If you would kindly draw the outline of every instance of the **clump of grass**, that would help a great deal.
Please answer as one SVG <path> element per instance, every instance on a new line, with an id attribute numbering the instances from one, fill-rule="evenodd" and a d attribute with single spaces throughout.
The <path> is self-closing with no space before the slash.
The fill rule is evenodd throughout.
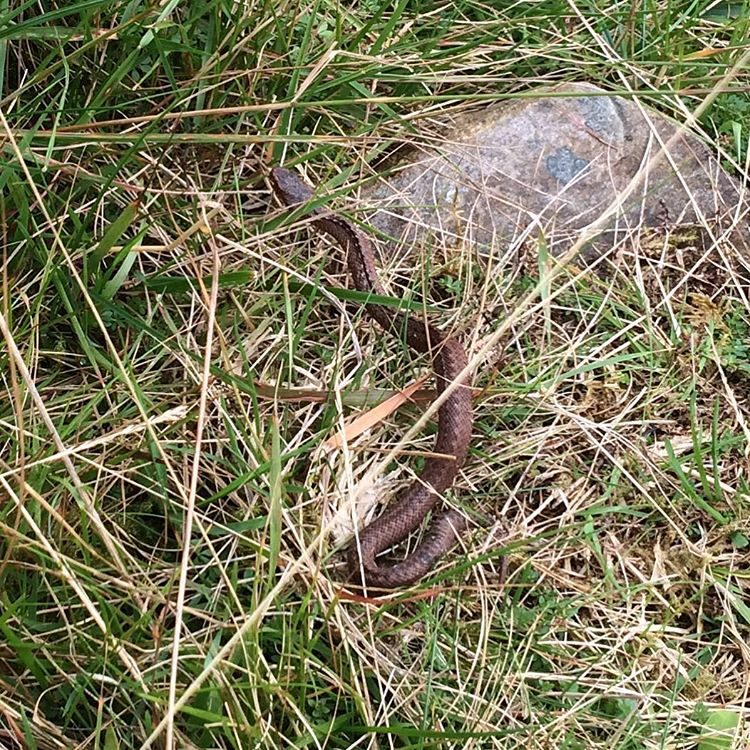
<path id="1" fill-rule="evenodd" d="M 427 366 L 363 317 L 360 296 L 343 293 L 339 249 L 308 234 L 270 200 L 262 175 L 273 162 L 303 163 L 328 191 L 347 195 L 363 168 L 419 136 L 438 114 L 526 93 L 540 83 L 583 79 L 632 94 L 678 116 L 716 88 L 745 43 L 748 14 L 736 5 L 514 3 L 502 9 L 471 2 L 337 5 L 107 2 L 0 4 L 2 303 L 0 435 L 0 743 L 10 747 L 387 747 L 730 748 L 746 744 L 748 510 L 746 473 L 748 284 L 745 263 L 730 246 L 708 258 L 694 238 L 645 236 L 616 249 L 607 279 L 570 269 L 547 287 L 543 308 L 530 314 L 515 305 L 538 280 L 540 258 L 489 275 L 460 257 L 422 261 L 385 263 L 384 278 L 432 305 L 436 321 L 466 333 L 476 348 L 496 328 L 496 315 L 512 317 L 500 354 L 477 370 L 477 425 L 472 457 L 451 497 L 477 521 L 475 535 L 424 584 L 378 603 L 346 596 L 336 581 L 339 550 L 365 506 L 353 507 L 352 488 L 423 410 L 421 402 L 339 452 L 320 447 L 351 413 L 401 387 Z M 730 168 L 743 172 L 745 73 L 703 120 L 721 133 Z M 430 427 L 392 469 L 394 482 L 407 481 L 430 445 Z"/>

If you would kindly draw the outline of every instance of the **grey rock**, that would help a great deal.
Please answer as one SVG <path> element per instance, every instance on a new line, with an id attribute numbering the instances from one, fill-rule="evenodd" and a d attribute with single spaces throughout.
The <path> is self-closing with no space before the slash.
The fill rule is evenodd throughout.
<path id="1" fill-rule="evenodd" d="M 429 235 L 437 236 L 443 245 L 470 247 L 480 253 L 500 244 L 511 257 L 525 241 L 542 242 L 553 254 L 560 255 L 577 239 L 581 230 L 600 217 L 648 160 L 675 134 L 677 123 L 646 106 L 608 93 L 590 84 L 575 83 L 542 90 L 539 96 L 494 105 L 477 112 L 460 114 L 441 136 L 439 146 L 416 146 L 402 163 L 366 186 L 361 197 L 371 209 L 368 221 L 381 232 L 410 245 Z M 745 206 L 742 185 L 722 168 L 715 154 L 693 133 L 678 136 L 665 157 L 649 171 L 604 229 L 586 248 L 585 258 L 594 259 L 642 227 L 675 227 L 699 224 L 716 235 L 726 231 L 735 243 L 747 248 L 749 235 L 744 227 Z"/>

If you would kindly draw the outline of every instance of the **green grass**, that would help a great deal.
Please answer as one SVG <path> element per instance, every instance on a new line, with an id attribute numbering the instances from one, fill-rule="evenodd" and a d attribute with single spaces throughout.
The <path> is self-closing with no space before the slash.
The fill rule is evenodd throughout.
<path id="1" fill-rule="evenodd" d="M 532 3 L 332 2 L 14 2 L 0 0 L 0 296 L 3 327 L 0 351 L 0 745 L 12 748 L 383 748 L 726 749 L 748 746 L 749 527 L 748 468 L 748 271 L 730 250 L 708 262 L 687 238 L 678 263 L 664 271 L 658 237 L 609 280 L 567 269 L 544 289 L 540 310 L 515 306 L 538 282 L 541 259 L 527 259 L 518 273 L 485 274 L 463 256 L 385 263 L 383 278 L 444 327 L 460 331 L 474 352 L 510 317 L 496 354 L 478 367 L 475 439 L 469 461 L 450 498 L 476 520 L 473 536 L 424 583 L 378 603 L 343 594 L 340 551 L 370 502 L 409 478 L 432 443 L 429 425 L 396 463 L 381 460 L 425 408 L 419 401 L 341 451 L 322 447 L 346 418 L 408 383 L 427 366 L 365 319 L 358 293 L 342 292 L 341 251 L 302 227 L 270 198 L 264 176 L 272 164 L 299 165 L 345 207 L 369 166 L 425 132 L 436 115 L 528 94 L 541 83 L 582 79 L 631 95 L 678 117 L 724 85 L 723 76 L 745 51 L 750 15 L 747 2 Z M 700 119 L 706 134 L 723 146 L 729 168 L 741 171 L 748 143 L 748 73 L 743 70 Z M 354 488 L 371 469 L 382 475 L 371 496 L 354 500 Z"/>

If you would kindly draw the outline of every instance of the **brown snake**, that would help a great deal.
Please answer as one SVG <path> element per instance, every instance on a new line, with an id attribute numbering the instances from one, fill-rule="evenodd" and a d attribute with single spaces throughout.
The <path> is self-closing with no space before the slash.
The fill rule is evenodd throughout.
<path id="1" fill-rule="evenodd" d="M 381 564 L 375 559 L 378 554 L 400 541 L 417 528 L 445 490 L 450 487 L 467 456 L 472 430 L 472 405 L 469 384 L 465 380 L 463 385 L 455 388 L 438 410 L 438 431 L 433 455 L 427 458 L 420 475 L 378 519 L 366 526 L 352 542 L 348 555 L 350 571 L 353 577 L 371 587 L 392 589 L 414 583 L 430 571 L 440 557 L 449 550 L 466 527 L 466 521 L 459 512 L 451 510 L 436 517 L 421 543 L 402 561 L 392 564 Z M 405 332 L 408 345 L 416 352 L 431 354 L 439 396 L 457 378 L 467 365 L 466 352 L 458 340 L 442 333 L 430 324 L 377 303 L 366 303 L 366 310 L 385 330 L 397 335 Z M 314 226 L 334 238 L 346 252 L 350 274 L 357 290 L 382 295 L 386 293 L 376 273 L 372 243 L 367 234 L 345 219 L 322 208 L 313 208 Z M 274 168 L 269 175 L 274 191 L 284 204 L 292 206 L 309 202 L 314 192 L 295 172 L 282 168 Z"/>

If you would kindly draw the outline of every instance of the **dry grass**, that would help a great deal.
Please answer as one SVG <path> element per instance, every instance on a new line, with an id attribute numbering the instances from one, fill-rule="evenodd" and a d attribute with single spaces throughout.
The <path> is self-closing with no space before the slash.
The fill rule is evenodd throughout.
<path id="1" fill-rule="evenodd" d="M 489 99 L 522 94 L 540 82 L 583 79 L 638 93 L 679 117 L 720 88 L 746 37 L 747 14 L 717 7 L 517 3 L 502 11 L 477 4 L 245 7 L 222 1 L 169 9 L 133 3 L 88 9 L 74 2 L 18 13 L 3 33 L 2 302 L 4 348 L 0 352 L 0 743 L 12 748 L 281 747 L 736 749 L 748 747 L 749 675 L 748 330 L 749 264 L 727 242 L 713 248 L 697 233 L 638 230 L 609 253 L 604 276 L 567 265 L 524 307 L 548 262 L 533 245 L 487 269 L 450 250 L 386 257 L 382 276 L 395 295 L 426 301 L 440 326 L 460 332 L 473 353 L 490 348 L 477 366 L 476 433 L 471 457 L 448 501 L 466 510 L 476 525 L 464 545 L 424 584 L 377 602 L 347 595 L 339 583 L 340 548 L 385 495 L 412 478 L 431 443 L 432 424 L 405 446 L 398 443 L 426 407 L 420 398 L 337 450 L 324 447 L 346 420 L 424 374 L 427 365 L 363 317 L 360 295 L 344 293 L 340 251 L 273 204 L 262 177 L 271 163 L 300 161 L 347 208 L 366 166 L 404 141 L 431 137 L 433 119 Z M 711 110 L 720 140 L 741 170 L 746 132 L 743 72 Z M 700 736 L 722 726 L 729 734 L 710 742 Z"/>

